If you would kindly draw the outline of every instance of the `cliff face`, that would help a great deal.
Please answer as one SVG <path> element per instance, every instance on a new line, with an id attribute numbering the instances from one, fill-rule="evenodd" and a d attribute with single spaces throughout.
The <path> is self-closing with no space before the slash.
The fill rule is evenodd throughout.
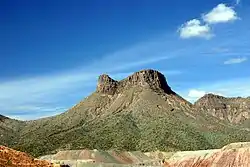
<path id="1" fill-rule="evenodd" d="M 194 105 L 197 109 L 198 109 L 204 112 L 211 114 L 216 117 L 220 118 L 220 119 L 229 121 L 231 123 L 241 123 L 249 119 L 250 119 L 250 99 L 248 98 L 243 98 L 239 97 L 235 98 L 228 98 L 221 96 L 212 94 L 208 94 L 196 101 Z"/>

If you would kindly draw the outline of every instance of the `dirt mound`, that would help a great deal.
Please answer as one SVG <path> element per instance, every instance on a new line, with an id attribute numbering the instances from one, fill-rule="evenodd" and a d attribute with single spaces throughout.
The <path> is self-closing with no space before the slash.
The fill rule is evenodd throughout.
<path id="1" fill-rule="evenodd" d="M 0 146 L 0 167 L 27 167 L 53 167 L 53 164 L 50 163 L 46 161 L 42 160 L 37 160 L 25 153 L 17 151 L 14 150 L 3 146 Z"/>

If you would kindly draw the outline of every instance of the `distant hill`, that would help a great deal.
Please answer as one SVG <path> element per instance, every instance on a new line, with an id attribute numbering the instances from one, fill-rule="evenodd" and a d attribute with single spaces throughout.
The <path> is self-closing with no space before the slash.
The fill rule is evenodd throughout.
<path id="1" fill-rule="evenodd" d="M 195 106 L 199 109 L 223 120 L 225 120 L 231 123 L 238 124 L 242 124 L 246 123 L 247 126 L 250 127 L 250 121 L 249 123 L 250 115 L 250 98 L 243 98 L 239 97 L 235 98 L 226 98 L 222 96 L 210 94 L 208 94 L 198 100 L 195 104 Z"/>
<path id="2" fill-rule="evenodd" d="M 142 70 L 120 81 L 116 81 L 105 74 L 100 76 L 98 80 L 96 91 L 75 106 L 60 115 L 26 122 L 17 122 L 11 123 L 10 119 L 4 119 L 0 124 L 1 129 L 7 126 L 13 131 L 8 131 L 4 130 L 3 134 L 4 142 L 0 139 L 0 144 L 4 144 L 8 141 L 7 145 L 20 150 L 28 152 L 35 156 L 48 154 L 65 149 L 82 149 L 86 148 L 91 149 L 109 150 L 150 151 L 158 150 L 165 151 L 190 150 L 197 150 L 219 148 L 229 143 L 244 141 L 250 141 L 249 108 L 249 99 L 242 99 L 235 103 L 229 100 L 225 102 L 232 105 L 230 109 L 236 107 L 232 110 L 222 109 L 220 108 L 219 112 L 231 112 L 238 108 L 242 108 L 242 105 L 246 106 L 236 114 L 238 118 L 228 119 L 230 116 L 220 116 L 217 111 L 217 101 L 220 105 L 222 103 L 214 99 L 207 103 L 207 95 L 199 100 L 193 105 L 181 97 L 170 88 L 163 74 L 154 70 Z M 9 140 L 9 134 L 13 135 L 13 140 Z M 244 110 L 244 114 L 239 113 Z"/>

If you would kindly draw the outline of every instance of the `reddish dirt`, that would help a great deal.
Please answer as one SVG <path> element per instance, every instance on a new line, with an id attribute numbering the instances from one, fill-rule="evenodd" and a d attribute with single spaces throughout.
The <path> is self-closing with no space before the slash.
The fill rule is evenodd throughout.
<path id="1" fill-rule="evenodd" d="M 46 161 L 42 160 L 37 160 L 25 153 L 17 151 L 14 150 L 3 146 L 0 146 L 0 167 L 53 167 L 53 164 L 50 163 Z"/>

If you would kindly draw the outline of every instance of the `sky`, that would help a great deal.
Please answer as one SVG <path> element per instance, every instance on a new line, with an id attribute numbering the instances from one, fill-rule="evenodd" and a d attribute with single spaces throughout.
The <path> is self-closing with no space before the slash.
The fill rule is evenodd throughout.
<path id="1" fill-rule="evenodd" d="M 82 1 L 73 0 L 69 1 L 61 0 L 25 0 L 21 1 L 15 0 L 0 0 L 0 114 L 22 120 L 30 120 L 54 115 L 64 112 L 96 90 L 97 79 L 100 74 L 106 73 L 116 80 L 120 80 L 130 75 L 134 72 L 144 69 L 153 69 L 158 70 L 164 74 L 168 83 L 172 89 L 190 102 L 194 102 L 207 93 L 212 93 L 229 97 L 245 97 L 250 96 L 250 8 L 250 0 L 191 0 L 187 1 L 179 0 L 119 0 L 110 0 L 104 1 L 100 0 Z"/>

